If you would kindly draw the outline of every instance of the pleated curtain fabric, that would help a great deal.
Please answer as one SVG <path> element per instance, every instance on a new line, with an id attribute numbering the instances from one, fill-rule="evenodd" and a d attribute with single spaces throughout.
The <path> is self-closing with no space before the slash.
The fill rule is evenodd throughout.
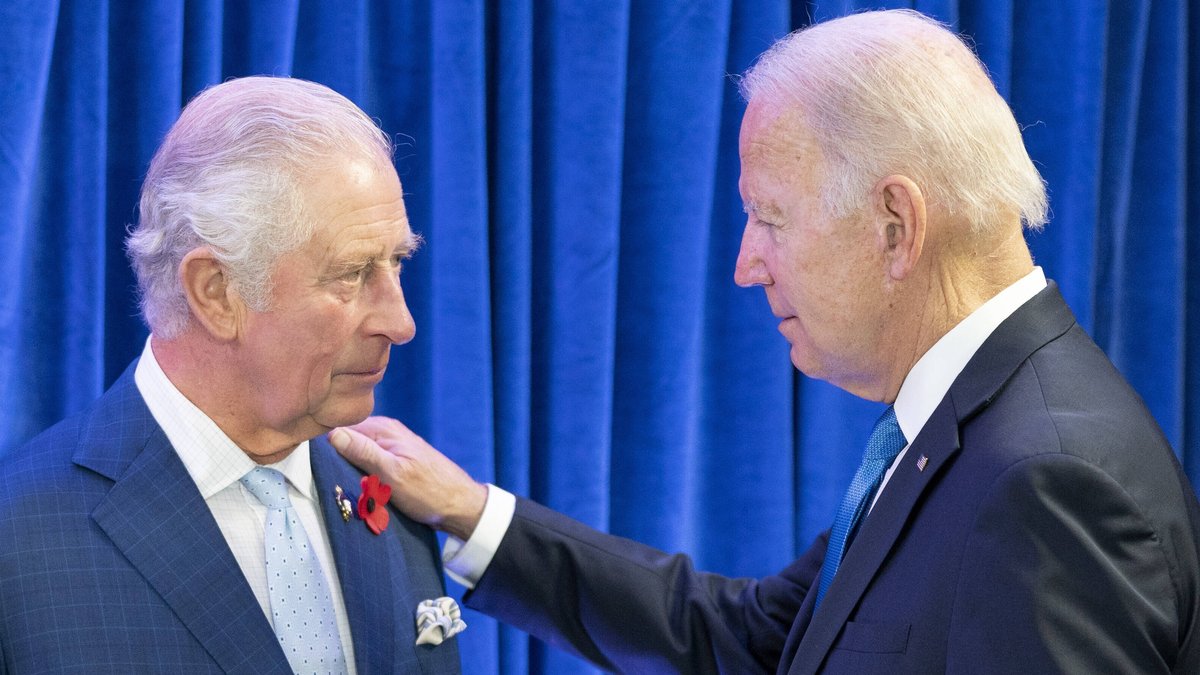
<path id="1" fill-rule="evenodd" d="M 737 130 L 743 110 L 735 80 L 769 44 L 795 27 L 862 8 L 910 6 L 947 22 L 970 38 L 1021 123 L 1027 146 L 1048 184 L 1053 218 L 1043 232 L 1028 235 L 1035 256 L 1087 328 L 1144 397 L 1196 483 L 1200 476 L 1200 270 L 1199 191 L 1187 182 L 1200 171 L 1200 15 L 1184 0 L 1011 0 L 825 1 L 492 0 L 310 1 L 153 0 L 74 2 L 0 3 L 0 454 L 95 399 L 140 351 L 145 336 L 122 243 L 150 157 L 185 102 L 207 85 L 250 74 L 292 75 L 325 83 L 354 100 L 393 137 L 410 220 L 427 243 L 405 267 L 402 282 L 417 324 L 417 339 L 394 351 L 376 411 L 400 417 L 475 474 L 604 529 L 694 557 L 700 569 L 758 577 L 778 571 L 830 524 L 880 407 L 796 374 L 761 291 L 736 288 L 732 272 L 744 217 L 738 190 Z M 459 637 L 466 673 L 594 673 L 571 657 L 468 611 L 470 630 Z"/>

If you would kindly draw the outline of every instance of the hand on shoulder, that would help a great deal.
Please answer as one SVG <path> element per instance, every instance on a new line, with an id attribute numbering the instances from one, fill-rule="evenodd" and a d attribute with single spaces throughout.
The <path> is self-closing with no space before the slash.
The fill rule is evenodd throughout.
<path id="1" fill-rule="evenodd" d="M 371 417 L 356 425 L 334 429 L 328 436 L 331 443 L 346 459 L 364 471 L 377 474 L 392 488 L 391 504 L 411 518 L 465 540 L 469 538 L 477 525 L 487 500 L 487 487 L 471 478 L 466 472 L 399 421 L 384 417 Z"/>

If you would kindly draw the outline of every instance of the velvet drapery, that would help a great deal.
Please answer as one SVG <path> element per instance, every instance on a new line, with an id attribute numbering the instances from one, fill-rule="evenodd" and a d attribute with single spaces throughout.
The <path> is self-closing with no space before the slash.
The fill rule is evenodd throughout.
<path id="1" fill-rule="evenodd" d="M 413 225 L 428 241 L 402 279 L 418 326 L 418 339 L 394 352 L 377 412 L 400 417 L 474 473 L 608 531 L 695 556 L 698 567 L 733 575 L 764 575 L 782 567 L 830 522 L 879 407 L 795 373 L 760 292 L 734 287 L 731 274 L 744 217 L 737 191 L 737 129 L 742 108 L 733 78 L 775 39 L 808 22 L 863 8 L 912 6 L 969 35 L 1024 129 L 1026 143 L 1050 188 L 1052 219 L 1044 232 L 1028 235 L 1037 260 L 1058 284 L 1079 318 L 1146 400 L 1196 483 L 1200 477 L 1200 262 L 1200 231 L 1186 225 L 1200 210 L 1200 190 L 1187 189 L 1200 164 L 1200 15 L 1184 0 L 922 0 L 915 2 L 808 2 L 708 0 L 449 0 L 399 1 L 48 0 L 0 3 L 0 378 L 0 454 L 93 400 L 140 351 L 144 339 L 122 243 L 149 158 L 184 103 L 206 85 L 249 74 L 291 75 L 325 83 L 354 100 L 398 140 L 396 159 Z M 582 672 L 580 662 L 469 612 L 470 629 L 461 638 L 466 673 Z"/>

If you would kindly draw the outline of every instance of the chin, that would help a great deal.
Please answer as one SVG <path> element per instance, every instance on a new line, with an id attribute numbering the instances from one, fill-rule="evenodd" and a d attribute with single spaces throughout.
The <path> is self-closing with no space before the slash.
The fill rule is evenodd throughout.
<path id="1" fill-rule="evenodd" d="M 794 367 L 803 374 L 811 378 L 818 378 L 816 365 L 813 361 L 810 354 L 802 350 L 793 343 L 790 348 L 789 357 L 791 362 Z"/>
<path id="2" fill-rule="evenodd" d="M 834 384 L 832 379 L 833 373 L 829 367 L 827 362 L 823 363 L 810 352 L 802 351 L 793 346 L 790 355 L 791 362 L 795 369 L 810 379 L 823 381 Z"/>
<path id="3" fill-rule="evenodd" d="M 329 402 L 313 417 L 322 426 L 331 429 L 338 427 L 353 425 L 363 421 L 374 411 L 374 398 L 372 394 L 351 399 Z"/>

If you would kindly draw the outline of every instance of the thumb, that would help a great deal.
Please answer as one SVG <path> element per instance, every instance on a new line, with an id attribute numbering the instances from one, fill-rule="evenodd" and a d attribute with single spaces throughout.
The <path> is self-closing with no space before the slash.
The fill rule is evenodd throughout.
<path id="1" fill-rule="evenodd" d="M 330 432 L 328 436 L 329 441 L 344 458 L 367 473 L 382 473 L 385 460 L 390 455 L 377 444 L 365 435 L 351 428 L 339 427 Z"/>

